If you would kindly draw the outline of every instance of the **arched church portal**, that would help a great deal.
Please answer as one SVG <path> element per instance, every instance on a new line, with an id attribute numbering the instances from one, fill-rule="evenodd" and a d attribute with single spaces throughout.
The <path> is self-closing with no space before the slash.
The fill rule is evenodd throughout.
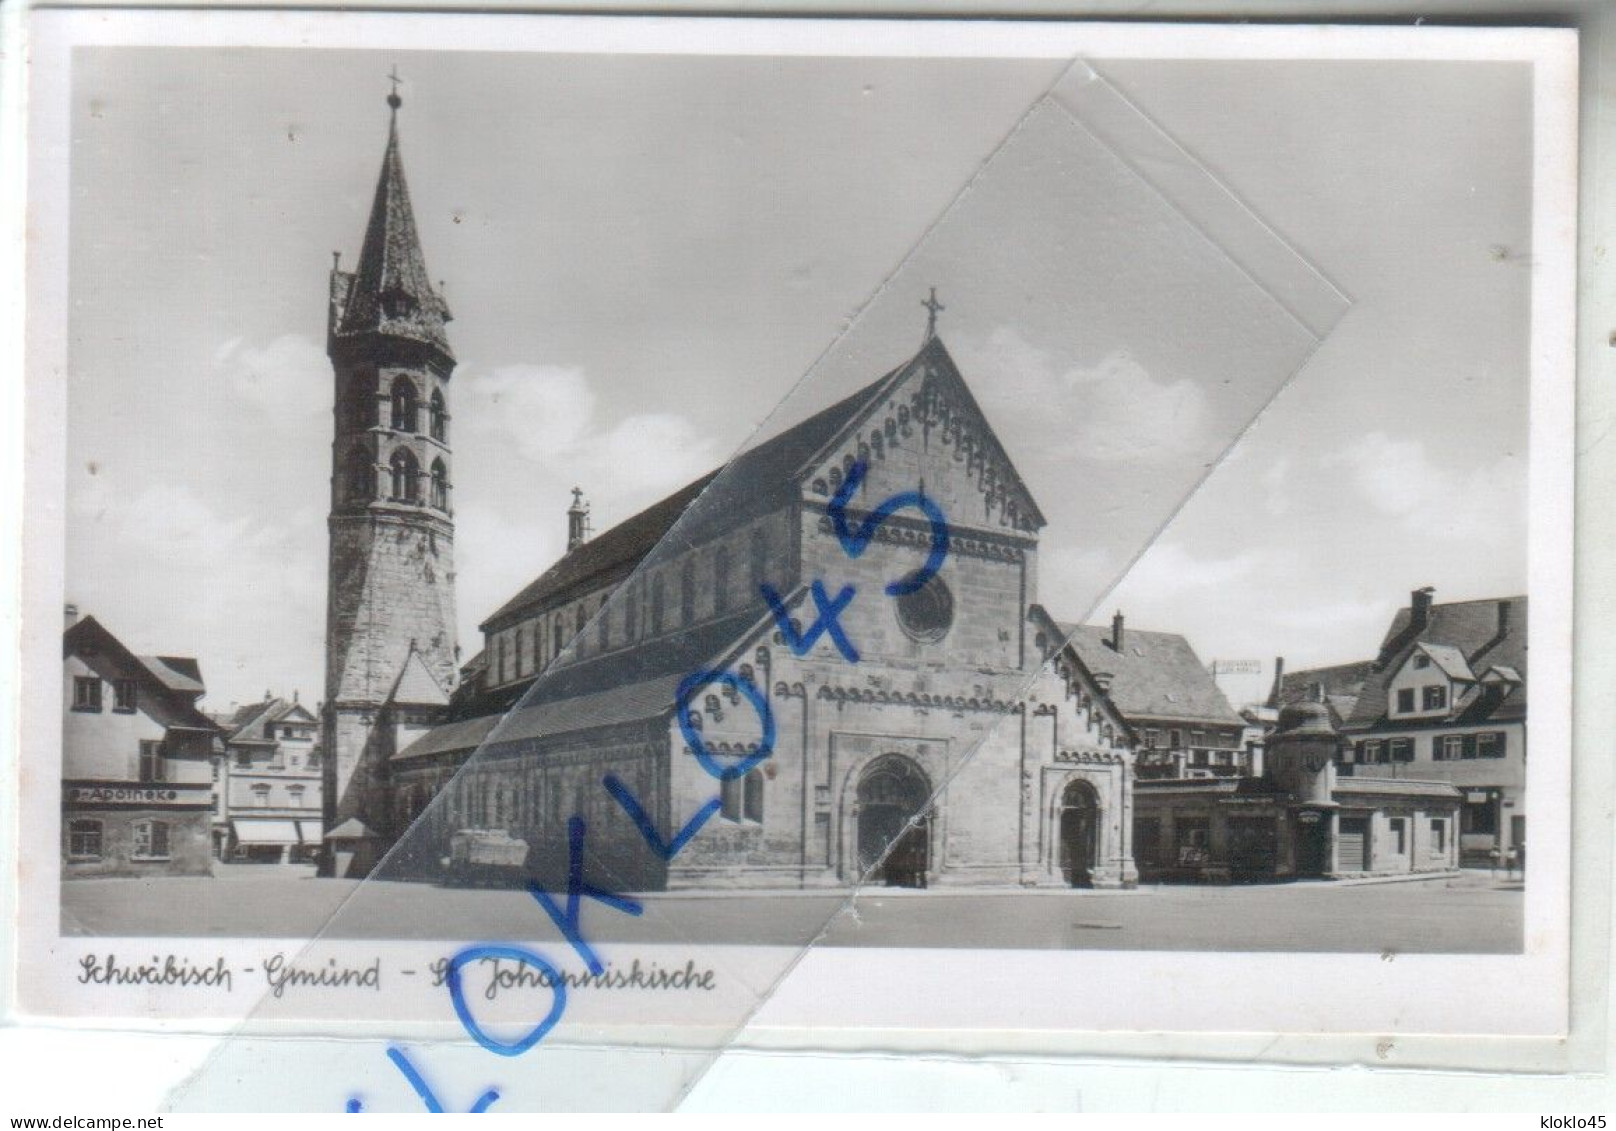
<path id="1" fill-rule="evenodd" d="M 869 764 L 858 783 L 857 857 L 860 875 L 867 875 L 870 881 L 890 886 L 926 887 L 929 863 L 930 819 L 926 811 L 932 790 L 925 772 L 909 758 L 896 754 L 886 754 Z"/>
<path id="2" fill-rule="evenodd" d="M 1098 856 L 1100 806 L 1097 793 L 1090 783 L 1081 779 L 1074 779 L 1066 785 L 1061 797 L 1058 819 L 1058 860 L 1061 874 L 1072 887 L 1091 887 Z"/>

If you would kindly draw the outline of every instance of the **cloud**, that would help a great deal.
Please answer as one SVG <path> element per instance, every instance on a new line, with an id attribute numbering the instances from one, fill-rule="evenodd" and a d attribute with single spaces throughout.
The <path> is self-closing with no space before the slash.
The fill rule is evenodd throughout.
<path id="1" fill-rule="evenodd" d="M 1227 557 L 1199 557 L 1178 542 L 1156 542 L 1128 571 L 1118 589 L 1163 595 L 1190 590 L 1221 590 L 1236 582 L 1252 577 L 1268 563 L 1268 555 L 1257 549 L 1249 549 Z"/>
<path id="2" fill-rule="evenodd" d="M 1470 539 L 1490 542 L 1518 537 L 1524 523 L 1526 490 L 1525 462 L 1509 455 L 1471 468 L 1445 468 L 1432 459 L 1423 440 L 1398 440 L 1381 431 L 1374 431 L 1324 459 L 1325 467 L 1345 467 L 1356 490 L 1371 507 L 1412 531 L 1446 539 Z"/>
<path id="3" fill-rule="evenodd" d="M 1113 350 L 1093 365 L 1071 364 L 1027 341 L 1017 329 L 1001 325 L 984 341 L 962 341 L 959 347 L 965 371 L 995 375 L 995 401 L 1039 406 L 1041 423 L 1032 424 L 1043 444 L 1055 446 L 1065 459 L 1161 464 L 1190 460 L 1204 464 L 1208 442 L 1206 397 L 1200 387 L 1187 379 L 1159 381 L 1126 349 Z"/>
<path id="4" fill-rule="evenodd" d="M 495 437 L 512 446 L 520 458 L 562 479 L 584 484 L 592 496 L 639 496 L 680 486 L 719 462 L 713 443 L 683 416 L 667 413 L 631 413 L 608 425 L 600 422 L 600 399 L 584 371 L 574 368 L 546 365 L 516 365 L 476 374 L 467 379 L 458 412 L 461 420 L 478 435 Z"/>
<path id="5" fill-rule="evenodd" d="M 226 342 L 214 353 L 213 364 L 233 393 L 251 406 L 268 411 L 264 419 L 281 430 L 302 432 L 315 420 L 328 417 L 332 406 L 334 385 L 331 366 L 322 348 L 300 334 L 285 334 L 260 347 L 237 337 Z"/>

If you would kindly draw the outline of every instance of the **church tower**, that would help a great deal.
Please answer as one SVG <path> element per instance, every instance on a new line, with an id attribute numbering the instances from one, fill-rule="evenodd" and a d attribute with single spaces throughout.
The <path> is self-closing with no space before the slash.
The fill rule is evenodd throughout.
<path id="1" fill-rule="evenodd" d="M 383 790 L 394 721 L 390 701 L 408 666 L 417 685 L 423 668 L 446 698 L 457 674 L 448 395 L 455 359 L 446 337 L 447 305 L 431 284 L 416 229 L 400 154 L 398 126 L 399 97 L 394 83 L 388 140 L 357 267 L 348 273 L 335 256 L 330 278 L 328 345 L 335 383 L 330 510 L 324 737 L 326 872 L 362 875 L 398 830 L 391 827 Z"/>

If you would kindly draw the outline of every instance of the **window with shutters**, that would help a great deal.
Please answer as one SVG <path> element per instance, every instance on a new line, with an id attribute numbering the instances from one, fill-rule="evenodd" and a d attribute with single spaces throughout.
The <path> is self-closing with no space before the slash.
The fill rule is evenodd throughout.
<path id="1" fill-rule="evenodd" d="M 1445 709 L 1447 702 L 1447 687 L 1443 685 L 1430 685 L 1423 688 L 1423 709 L 1428 711 Z"/>
<path id="2" fill-rule="evenodd" d="M 159 820 L 137 821 L 133 826 L 133 835 L 134 843 L 132 857 L 138 860 L 167 860 L 170 854 L 169 837 L 169 827 L 167 823 Z"/>
<path id="3" fill-rule="evenodd" d="M 146 783 L 158 783 L 166 781 L 166 775 L 161 741 L 143 740 L 139 744 L 139 760 L 138 765 L 139 781 Z"/>

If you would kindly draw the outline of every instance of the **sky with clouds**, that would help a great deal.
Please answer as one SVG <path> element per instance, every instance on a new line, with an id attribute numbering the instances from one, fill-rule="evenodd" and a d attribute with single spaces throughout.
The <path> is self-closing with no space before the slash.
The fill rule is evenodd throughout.
<path id="1" fill-rule="evenodd" d="M 943 292 L 943 338 L 1050 520 L 1042 540 L 1040 598 L 1063 618 L 1081 618 L 1148 543 L 1096 616 L 1121 607 L 1135 626 L 1186 632 L 1204 658 L 1286 659 L 1292 668 L 1365 656 L 1411 588 L 1434 584 L 1440 601 L 1523 592 L 1531 79 L 1524 67 L 1483 64 L 1113 62 L 1106 75 L 1354 301 L 1320 347 L 1088 137 L 1055 114 L 1024 116 L 1062 71 L 1049 61 L 605 58 L 120 49 L 78 52 L 73 131 L 67 595 L 138 650 L 199 655 L 215 709 L 272 691 L 321 694 L 331 378 L 323 350 L 325 275 L 333 250 L 356 255 L 385 138 L 384 73 L 396 61 L 405 76 L 402 147 L 428 264 L 451 303 L 458 588 L 463 647 L 476 649 L 475 625 L 561 552 L 571 486 L 584 486 L 602 529 L 897 363 L 920 343 L 926 285 Z"/>

